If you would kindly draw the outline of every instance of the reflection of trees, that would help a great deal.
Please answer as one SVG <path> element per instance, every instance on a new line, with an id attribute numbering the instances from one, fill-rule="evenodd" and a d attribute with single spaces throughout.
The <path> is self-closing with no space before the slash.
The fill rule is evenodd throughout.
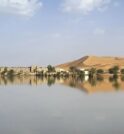
<path id="1" fill-rule="evenodd" d="M 101 75 L 97 75 L 96 77 L 91 77 L 89 78 L 89 82 L 91 85 L 92 86 L 96 86 L 97 84 L 97 82 L 101 82 L 105 80 L 104 79 Z"/>
<path id="2" fill-rule="evenodd" d="M 91 91 L 93 87 L 93 91 L 94 90 L 98 88 L 101 88 L 102 91 L 102 85 L 103 87 L 105 83 L 106 85 L 107 83 L 108 85 L 108 87 L 107 86 L 107 85 L 106 86 L 106 88 L 108 88 L 112 88 L 112 85 L 114 90 L 115 89 L 119 89 L 120 87 L 120 83 L 117 76 L 115 75 L 112 76 L 114 77 L 110 77 L 109 80 L 112 83 L 108 83 L 108 80 L 107 81 L 105 80 L 104 82 L 104 78 L 100 75 L 97 75 L 99 76 L 93 78 L 89 78 L 89 82 L 83 80 L 85 79 L 78 77 L 54 77 L 50 76 L 45 77 L 41 76 L 33 77 L 35 76 L 4 76 L 6 77 L 1 76 L 0 79 L 0 83 L 1 85 L 18 84 L 35 85 L 48 84 L 46 85 L 50 86 L 56 83 L 68 86 L 75 88 L 83 89 L 88 88 L 92 88 L 90 89 Z M 124 76 L 122 76 L 121 79 L 122 80 L 124 81 Z M 90 84 L 91 86 L 88 85 Z"/>
<path id="3" fill-rule="evenodd" d="M 79 81 L 75 78 L 73 77 L 68 81 L 70 81 L 69 84 L 70 87 L 76 87 L 76 85 L 78 82 Z"/>
<path id="4" fill-rule="evenodd" d="M 97 79 L 95 78 L 89 78 L 89 82 L 91 85 L 92 86 L 96 86 L 97 84 Z"/>
<path id="5" fill-rule="evenodd" d="M 83 82 L 84 81 L 84 77 L 82 76 L 81 76 L 77 78 L 78 83 L 79 82 Z"/>
<path id="6" fill-rule="evenodd" d="M 14 69 L 13 71 L 12 69 L 8 71 L 7 74 L 9 77 L 15 76 L 14 75 Z"/>
<path id="7" fill-rule="evenodd" d="M 113 76 L 109 78 L 109 81 L 113 83 L 114 84 L 112 84 L 115 89 L 119 89 L 120 87 L 120 83 L 118 81 L 118 75 L 114 74 L 116 75 L 113 75 Z"/>
<path id="8" fill-rule="evenodd" d="M 118 75 L 114 75 L 110 77 L 109 76 L 109 81 L 112 82 L 119 80 L 118 79 Z"/>
<path id="9" fill-rule="evenodd" d="M 8 70 L 6 66 L 4 69 L 5 70 L 1 72 L 1 75 L 4 76 L 7 72 Z"/>
<path id="10" fill-rule="evenodd" d="M 72 87 L 76 87 L 76 83 L 75 83 L 72 81 L 70 81 L 69 86 Z"/>
<path id="11" fill-rule="evenodd" d="M 121 78 L 122 81 L 124 81 L 124 75 L 122 75 Z"/>
<path id="12" fill-rule="evenodd" d="M 49 86 L 53 85 L 54 83 L 55 85 L 55 78 L 53 77 L 48 77 L 47 84 Z"/>
<path id="13" fill-rule="evenodd" d="M 89 72 L 90 79 L 91 78 L 95 78 L 96 76 L 97 71 L 96 68 L 91 68 Z"/>
<path id="14" fill-rule="evenodd" d="M 6 78 L 5 77 L 1 77 L 2 79 L 2 83 L 3 81 L 4 85 L 7 85 L 8 82 Z"/>
<path id="15" fill-rule="evenodd" d="M 117 88 L 117 91 L 120 87 L 120 83 L 117 81 L 116 80 L 113 84 L 113 88 L 114 86 L 116 90 Z"/>
<path id="16" fill-rule="evenodd" d="M 97 81 L 101 81 L 100 82 L 104 81 L 104 77 L 100 75 L 97 76 Z"/>
<path id="17" fill-rule="evenodd" d="M 14 76 L 13 75 L 9 75 L 7 78 L 12 84 L 14 81 Z"/>

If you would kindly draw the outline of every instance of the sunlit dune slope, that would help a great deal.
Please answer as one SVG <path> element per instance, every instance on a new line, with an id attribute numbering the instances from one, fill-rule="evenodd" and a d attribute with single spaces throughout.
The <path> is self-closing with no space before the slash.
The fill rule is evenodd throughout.
<path id="1" fill-rule="evenodd" d="M 59 65 L 56 67 L 62 68 L 66 70 L 70 70 L 68 69 L 72 66 L 79 68 L 91 68 L 93 67 L 98 69 L 99 68 L 106 70 L 116 65 L 117 65 L 121 68 L 124 68 L 124 58 L 120 57 L 106 57 L 102 56 L 104 57 L 92 56 L 87 56 L 83 57 L 77 60 L 74 60 L 74 61 Z"/>

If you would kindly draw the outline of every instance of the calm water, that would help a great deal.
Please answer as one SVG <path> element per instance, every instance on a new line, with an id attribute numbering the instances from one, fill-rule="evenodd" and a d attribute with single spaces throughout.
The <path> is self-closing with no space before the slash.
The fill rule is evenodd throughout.
<path id="1" fill-rule="evenodd" d="M 32 77 L 28 78 L 0 78 L 0 134 L 118 134 L 124 134 L 124 91 L 124 82 L 119 79 L 119 80 L 112 81 L 111 79 L 107 79 L 98 81 L 93 80 L 87 81 L 83 81 L 75 79 L 63 79 L 55 80 L 52 78 L 46 80 L 41 78 Z"/>

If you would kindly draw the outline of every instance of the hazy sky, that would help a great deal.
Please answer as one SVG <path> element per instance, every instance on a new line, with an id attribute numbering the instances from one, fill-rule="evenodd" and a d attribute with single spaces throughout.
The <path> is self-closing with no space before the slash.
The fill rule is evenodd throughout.
<path id="1" fill-rule="evenodd" d="M 0 66 L 27 66 L 36 64 L 42 66 L 50 64 L 54 65 L 82 57 L 86 55 L 103 55 L 124 56 L 124 0 L 0 0 Z"/>

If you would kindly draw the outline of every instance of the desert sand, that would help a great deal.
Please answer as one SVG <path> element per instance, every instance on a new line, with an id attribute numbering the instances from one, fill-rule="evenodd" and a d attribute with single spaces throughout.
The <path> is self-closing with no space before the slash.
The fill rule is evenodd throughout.
<path id="1" fill-rule="evenodd" d="M 66 70 L 70 70 L 68 69 L 72 66 L 79 68 L 91 68 L 93 67 L 97 69 L 102 69 L 107 70 L 112 67 L 117 65 L 118 66 L 121 68 L 124 68 L 124 58 L 122 57 L 113 57 L 105 56 L 107 57 L 103 56 L 99 57 L 100 56 L 87 56 L 83 57 L 77 60 L 71 61 L 73 62 L 68 62 L 57 66 L 57 67 L 62 68 Z"/>

